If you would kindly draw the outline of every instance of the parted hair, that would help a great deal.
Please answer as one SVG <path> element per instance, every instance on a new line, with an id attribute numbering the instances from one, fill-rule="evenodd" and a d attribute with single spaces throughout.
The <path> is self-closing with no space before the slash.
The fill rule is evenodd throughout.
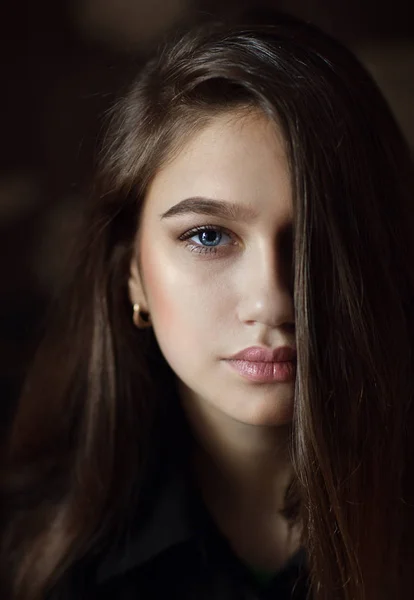
<path id="1" fill-rule="evenodd" d="M 24 387 L 8 437 L 3 444 L 0 494 L 3 508 L 1 538 L 2 583 L 9 599 L 41 600 L 79 560 L 92 555 L 117 533 L 139 499 L 140 483 L 174 378 L 161 354 L 151 329 L 137 330 L 133 325 L 127 285 L 135 235 L 140 226 L 140 210 L 150 181 L 192 133 L 222 112 L 255 109 L 272 119 L 283 134 L 289 162 L 294 208 L 292 253 L 297 369 L 291 451 L 295 477 L 289 490 L 295 500 L 293 518 L 301 522 L 314 600 L 378 600 L 413 593 L 411 576 L 413 526 L 413 473 L 414 215 L 413 171 L 409 148 L 376 84 L 350 51 L 313 26 L 294 19 L 275 17 L 271 23 L 203 23 L 168 38 L 137 73 L 111 109 L 94 188 L 85 215 L 77 256 Z"/>

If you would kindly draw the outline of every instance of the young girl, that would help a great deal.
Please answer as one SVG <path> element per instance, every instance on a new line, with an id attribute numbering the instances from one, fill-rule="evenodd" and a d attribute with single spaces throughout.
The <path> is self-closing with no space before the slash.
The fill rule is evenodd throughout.
<path id="1" fill-rule="evenodd" d="M 84 238 L 79 240 L 79 259 L 29 377 L 4 452 L 2 483 L 2 598 L 24 600 L 270 599 L 365 600 L 413 597 L 410 582 L 413 495 L 410 487 L 413 374 L 414 225 L 412 169 L 408 149 L 373 81 L 347 50 L 314 28 L 289 18 L 268 25 L 202 25 L 166 44 L 146 66 L 114 108 L 110 129 L 105 139 L 99 188 L 88 212 Z"/>

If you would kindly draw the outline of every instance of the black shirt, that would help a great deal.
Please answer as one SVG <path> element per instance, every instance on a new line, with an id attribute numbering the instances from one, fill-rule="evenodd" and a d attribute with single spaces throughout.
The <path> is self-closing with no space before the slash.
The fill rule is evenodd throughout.
<path id="1" fill-rule="evenodd" d="M 306 556 L 303 548 L 265 585 L 259 582 L 250 569 L 236 557 L 229 544 L 218 529 L 201 499 L 182 453 L 171 454 L 163 458 L 156 473 L 152 478 L 145 505 L 141 507 L 135 523 L 130 526 L 127 531 L 94 566 L 85 563 L 77 565 L 52 593 L 50 600 L 269 600 L 305 600 L 309 591 L 306 568 Z"/>

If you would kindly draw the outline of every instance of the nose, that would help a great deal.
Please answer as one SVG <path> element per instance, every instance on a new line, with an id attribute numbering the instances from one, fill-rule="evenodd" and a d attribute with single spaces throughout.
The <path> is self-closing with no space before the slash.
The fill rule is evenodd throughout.
<path id="1" fill-rule="evenodd" d="M 266 244 L 246 254 L 243 267 L 242 284 L 238 305 L 238 320 L 247 325 L 260 325 L 269 329 L 287 327 L 291 329 L 294 325 L 294 312 L 291 257 L 283 256 L 275 244 Z"/>

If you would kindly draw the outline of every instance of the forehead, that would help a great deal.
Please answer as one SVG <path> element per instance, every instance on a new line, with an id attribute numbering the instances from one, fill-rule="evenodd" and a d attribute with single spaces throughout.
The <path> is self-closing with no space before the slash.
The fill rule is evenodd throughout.
<path id="1" fill-rule="evenodd" d="M 260 211 L 261 203 L 272 198 L 285 204 L 285 210 L 291 211 L 291 195 L 290 176 L 283 137 L 275 123 L 258 111 L 244 113 L 223 114 L 214 117 L 198 131 L 187 138 L 173 158 L 160 169 L 154 178 L 147 194 L 147 205 L 155 203 L 160 212 L 165 211 L 173 204 L 185 198 L 199 196 L 235 201 Z"/>

